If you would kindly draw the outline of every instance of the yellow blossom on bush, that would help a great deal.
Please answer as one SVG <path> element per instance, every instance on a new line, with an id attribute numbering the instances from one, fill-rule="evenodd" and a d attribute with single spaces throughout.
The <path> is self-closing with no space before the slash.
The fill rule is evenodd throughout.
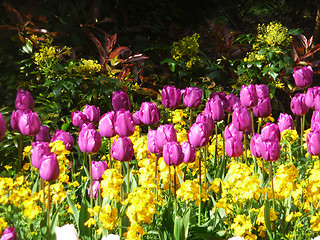
<path id="1" fill-rule="evenodd" d="M 120 201 L 120 186 L 122 185 L 123 181 L 123 176 L 115 169 L 107 169 L 102 176 L 103 180 L 101 182 L 102 197 L 104 198 L 107 197 L 110 199 L 114 199 L 118 201 Z"/>
<path id="2" fill-rule="evenodd" d="M 108 204 L 106 204 L 103 208 L 102 206 L 99 216 L 99 220 L 101 221 L 102 225 L 102 227 L 109 230 L 113 230 L 115 226 L 116 226 L 118 222 L 117 217 L 118 213 L 118 209 Z"/>
<path id="3" fill-rule="evenodd" d="M 2 233 L 3 229 L 6 229 L 8 225 L 8 224 L 1 216 L 0 218 L 0 235 Z"/>
<path id="4" fill-rule="evenodd" d="M 177 197 L 181 198 L 184 201 L 192 201 L 196 204 L 198 205 L 200 200 L 199 185 L 199 179 L 195 179 L 191 180 L 187 180 L 182 183 L 181 188 L 177 190 Z M 202 201 L 204 201 L 208 199 L 208 195 L 206 189 L 206 185 L 203 183 L 202 182 L 201 195 Z"/>
<path id="5" fill-rule="evenodd" d="M 233 219 L 233 223 L 231 224 L 231 228 L 233 231 L 235 236 L 239 236 L 244 237 L 247 232 L 250 232 L 253 227 L 253 226 L 250 220 L 250 217 L 243 214 L 239 214 Z"/>
<path id="6" fill-rule="evenodd" d="M 144 230 L 138 223 L 134 222 L 132 222 L 130 226 L 128 228 L 128 232 L 124 234 L 127 240 L 141 240 L 142 236 L 146 235 Z"/>
<path id="7" fill-rule="evenodd" d="M 315 216 L 315 215 L 311 217 L 310 221 L 311 227 L 310 227 L 312 231 L 317 232 L 319 232 L 320 230 L 320 220 L 319 216 Z"/>

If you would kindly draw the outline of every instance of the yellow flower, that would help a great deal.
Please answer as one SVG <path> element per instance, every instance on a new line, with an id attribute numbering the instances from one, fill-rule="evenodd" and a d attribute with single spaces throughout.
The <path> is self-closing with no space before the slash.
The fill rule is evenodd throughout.
<path id="1" fill-rule="evenodd" d="M 143 235 L 145 235 L 145 233 L 144 229 L 140 226 L 139 225 L 138 223 L 134 222 L 128 227 L 128 232 L 123 235 L 125 235 L 127 240 L 140 240 Z"/>
<path id="2" fill-rule="evenodd" d="M 117 225 L 118 221 L 117 214 L 118 216 L 118 209 L 108 204 L 106 204 L 101 210 L 100 214 L 99 215 L 99 220 L 101 221 L 102 225 L 102 227 L 109 230 L 113 230 L 116 225 Z"/>
<path id="3" fill-rule="evenodd" d="M 113 169 L 107 169 L 104 173 L 102 177 L 103 179 L 101 182 L 102 197 L 107 197 L 110 199 L 114 199 L 118 201 L 120 201 L 120 186 L 122 185 L 123 181 L 123 177 L 117 170 Z"/>
<path id="4" fill-rule="evenodd" d="M 89 228 L 93 225 L 97 224 L 96 223 L 95 219 L 94 218 L 90 218 L 83 224 Z"/>
<path id="5" fill-rule="evenodd" d="M 233 230 L 234 234 L 234 235 L 243 237 L 248 231 L 249 233 L 252 227 L 253 229 L 253 226 L 250 220 L 250 217 L 243 214 L 238 214 L 234 219 L 232 224 L 231 225 L 231 229 Z"/>
<path id="6" fill-rule="evenodd" d="M 2 230 L 7 228 L 8 224 L 1 216 L 0 221 L 0 235 L 2 232 Z"/>
<path id="7" fill-rule="evenodd" d="M 183 182 L 180 189 L 178 189 L 177 193 L 177 197 L 178 197 L 185 201 L 193 201 L 198 205 L 200 200 L 199 185 L 199 181 L 198 179 L 194 179 L 192 180 L 187 180 Z M 206 201 L 204 200 L 208 199 L 208 195 L 206 191 L 206 187 L 204 183 L 202 183 L 201 193 L 201 197 L 202 201 Z"/>
<path id="8" fill-rule="evenodd" d="M 311 227 L 310 227 L 312 231 L 317 232 L 319 232 L 320 230 L 320 221 L 319 217 L 314 215 L 314 216 L 311 217 L 310 221 Z"/>

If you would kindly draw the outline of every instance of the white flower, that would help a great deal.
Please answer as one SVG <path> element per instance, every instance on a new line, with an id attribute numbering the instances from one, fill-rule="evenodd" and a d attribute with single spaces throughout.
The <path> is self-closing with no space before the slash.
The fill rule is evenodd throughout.
<path id="1" fill-rule="evenodd" d="M 320 236 L 318 236 L 313 239 L 311 240 L 320 240 Z"/>
<path id="2" fill-rule="evenodd" d="M 56 240 L 79 240 L 78 234 L 73 224 L 68 224 L 61 227 L 56 226 L 55 230 L 56 236 Z"/>
<path id="3" fill-rule="evenodd" d="M 101 240 L 120 240 L 120 236 L 119 235 L 111 234 L 107 235 L 109 236 L 103 236 Z"/>
<path id="4" fill-rule="evenodd" d="M 234 237 L 227 239 L 229 240 L 246 240 L 242 237 L 236 236 Z"/>

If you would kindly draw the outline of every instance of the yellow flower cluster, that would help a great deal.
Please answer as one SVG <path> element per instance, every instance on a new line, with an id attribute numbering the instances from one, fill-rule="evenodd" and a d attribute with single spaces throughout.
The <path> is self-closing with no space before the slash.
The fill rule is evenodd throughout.
<path id="1" fill-rule="evenodd" d="M 139 160 L 138 164 L 139 168 L 139 185 L 143 187 L 150 188 L 156 188 L 154 180 L 155 180 L 155 165 L 156 157 L 155 155 L 151 155 L 147 158 L 146 158 Z M 157 178 L 159 183 L 159 179 L 160 180 L 158 172 L 158 167 L 157 169 Z"/>
<path id="2" fill-rule="evenodd" d="M 200 201 L 199 184 L 199 179 L 194 179 L 192 180 L 187 180 L 183 182 L 180 189 L 178 189 L 177 193 L 177 197 L 181 198 L 184 201 L 192 201 L 196 204 L 198 205 Z M 202 182 L 201 189 L 201 197 L 202 201 L 204 201 L 208 199 L 207 188 L 207 186 L 203 183 Z"/>
<path id="3" fill-rule="evenodd" d="M 253 227 L 253 226 L 250 220 L 250 217 L 243 214 L 238 214 L 234 219 L 232 225 L 231 223 L 231 228 L 233 231 L 235 236 L 246 237 L 245 239 L 258 239 L 256 238 L 258 237 L 253 234 L 251 234 L 251 230 Z"/>
<path id="4" fill-rule="evenodd" d="M 39 49 L 39 52 L 35 53 L 34 58 L 35 64 L 40 65 L 45 64 L 43 63 L 51 62 L 55 60 L 56 56 L 57 47 L 51 46 L 44 46 L 44 47 Z"/>
<path id="5" fill-rule="evenodd" d="M 258 29 L 257 41 L 260 42 L 264 42 L 268 45 L 274 47 L 274 46 L 278 46 L 286 48 L 289 47 L 292 40 L 292 36 L 289 35 L 289 30 L 280 23 L 274 22 L 270 22 L 267 26 L 263 24 L 258 26 L 257 31 Z"/>
<path id="6" fill-rule="evenodd" d="M 107 197 L 112 200 L 113 199 L 120 201 L 120 186 L 122 185 L 123 181 L 123 176 L 115 169 L 107 169 L 102 176 L 103 180 L 101 182 L 102 197 L 105 198 Z"/>
<path id="7" fill-rule="evenodd" d="M 76 75 L 81 77 L 85 79 L 88 79 L 94 76 L 99 72 L 101 71 L 101 66 L 98 62 L 97 60 L 89 60 L 81 58 L 78 63 L 75 64 L 70 67 L 72 68 L 68 70 L 70 71 L 74 70 L 76 73 Z"/>
<path id="8" fill-rule="evenodd" d="M 103 208 L 102 206 L 99 216 L 99 220 L 101 221 L 102 225 L 102 227 L 109 230 L 113 230 L 118 223 L 118 219 L 117 217 L 118 213 L 118 209 L 108 204 L 106 204 Z"/>
<path id="9" fill-rule="evenodd" d="M 265 218 L 265 207 L 264 205 L 258 209 L 257 210 L 258 214 L 256 219 L 256 223 L 258 226 L 258 230 L 259 234 L 257 234 L 261 237 L 265 238 L 267 229 L 266 231 Z M 272 209 L 274 208 L 270 208 L 270 221 L 272 222 L 272 226 L 273 228 L 273 223 L 276 219 L 277 221 L 277 213 Z M 253 211 L 255 210 L 254 208 Z"/>
<path id="10" fill-rule="evenodd" d="M 164 162 L 163 157 L 160 157 L 159 160 L 158 164 L 160 173 L 160 178 L 163 185 L 163 189 L 168 190 L 169 190 L 169 166 Z M 180 168 L 181 167 L 176 167 L 176 171 L 177 175 L 176 177 L 177 181 L 176 180 L 177 185 L 176 188 L 178 189 L 180 186 L 179 175 L 182 179 L 183 178 L 183 174 Z M 170 172 L 171 181 L 173 182 L 174 180 L 174 169 L 175 168 L 171 167 Z M 173 187 L 173 184 L 172 185 Z"/>
<path id="11" fill-rule="evenodd" d="M 8 226 L 8 223 L 1 217 L 0 218 L 0 234 L 2 234 L 4 228 L 5 230 Z"/>
<path id="12" fill-rule="evenodd" d="M 282 200 L 288 197 L 290 197 L 291 193 L 297 189 L 296 182 L 298 178 L 298 172 L 297 168 L 293 165 L 280 165 L 277 169 L 276 173 L 276 177 L 274 180 L 274 189 L 276 197 L 282 199 Z"/>
<path id="13" fill-rule="evenodd" d="M 172 112 L 172 120 L 173 124 L 179 123 L 177 124 L 184 126 L 186 125 L 185 119 L 189 116 L 185 113 L 185 110 L 183 109 L 177 109 Z"/>
<path id="14" fill-rule="evenodd" d="M 148 153 L 147 142 L 147 136 L 145 135 L 141 135 L 141 129 L 139 126 L 135 126 L 135 131 L 133 135 L 129 137 L 132 142 L 134 143 L 133 146 L 134 152 L 137 159 L 142 159 L 146 157 L 149 152 Z"/>
<path id="15" fill-rule="evenodd" d="M 127 240 L 141 240 L 142 236 L 146 235 L 144 230 L 138 223 L 134 222 L 128 227 L 128 231 L 123 235 L 125 236 Z"/>

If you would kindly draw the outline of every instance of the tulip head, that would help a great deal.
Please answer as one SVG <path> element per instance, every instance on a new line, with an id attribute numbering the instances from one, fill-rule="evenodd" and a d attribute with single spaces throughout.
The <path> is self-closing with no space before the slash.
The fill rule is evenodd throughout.
<path id="1" fill-rule="evenodd" d="M 152 153 L 156 154 L 161 152 L 161 151 L 158 147 L 157 143 L 157 139 L 156 134 L 157 136 L 157 130 L 154 130 L 150 129 L 147 135 L 147 147 L 149 152 Z"/>
<path id="2" fill-rule="evenodd" d="M 26 112 L 24 111 L 22 115 L 19 117 L 18 126 L 19 129 L 22 134 L 26 136 L 33 136 L 37 135 L 40 131 L 41 123 L 36 112 Z"/>
<path id="3" fill-rule="evenodd" d="M 280 113 L 280 115 L 279 115 L 277 124 L 278 124 L 280 132 L 281 132 L 287 129 L 293 130 L 294 128 L 294 122 L 292 116 L 286 113 Z"/>
<path id="4" fill-rule="evenodd" d="M 251 108 L 257 105 L 258 103 L 258 96 L 256 90 L 256 86 L 252 84 L 248 85 L 243 85 L 240 91 L 240 100 L 243 106 L 247 108 Z"/>
<path id="5" fill-rule="evenodd" d="M 255 115 L 256 116 L 260 118 L 265 118 L 271 115 L 272 111 L 271 105 L 271 101 L 270 98 L 260 98 L 258 99 L 258 103 L 254 108 L 253 106 L 253 111 Z"/>
<path id="6" fill-rule="evenodd" d="M 60 171 L 59 167 L 59 163 L 55 154 L 54 153 L 51 153 L 43 155 L 41 160 L 42 162 L 40 166 L 39 173 L 40 176 L 43 180 L 48 181 L 54 181 L 59 178 Z"/>
<path id="7" fill-rule="evenodd" d="M 183 158 L 183 162 L 186 163 L 191 163 L 195 162 L 196 158 L 196 149 L 188 142 L 183 142 L 181 148 L 182 148 Z"/>
<path id="8" fill-rule="evenodd" d="M 169 108 L 173 109 L 178 107 L 181 103 L 181 91 L 174 86 L 165 85 L 161 92 L 161 101 L 163 105 L 167 108 Z"/>
<path id="9" fill-rule="evenodd" d="M 78 110 L 73 112 L 72 113 L 71 120 L 72 118 L 72 123 L 75 127 L 79 127 L 80 126 L 84 123 L 88 121 L 88 119 L 86 115 L 82 112 Z"/>
<path id="10" fill-rule="evenodd" d="M 89 105 L 87 104 L 83 110 L 83 112 L 86 116 L 89 121 L 94 122 L 98 122 L 100 118 L 100 111 L 99 107 L 97 107 L 93 105 Z"/>
<path id="11" fill-rule="evenodd" d="M 58 140 L 62 141 L 65 146 L 66 149 L 70 151 L 74 145 L 75 142 L 73 137 L 72 137 L 70 133 L 63 130 L 56 130 L 53 134 L 52 139 L 51 137 L 51 142 L 54 142 Z"/>
<path id="12" fill-rule="evenodd" d="M 295 115 L 301 116 L 307 114 L 307 113 L 309 110 L 309 109 L 305 103 L 305 94 L 303 93 L 298 93 L 292 98 L 290 106 L 292 111 Z"/>
<path id="13" fill-rule="evenodd" d="M 307 135 L 306 139 L 307 145 L 307 149 L 310 154 L 314 156 L 320 156 L 320 132 L 318 131 L 310 131 Z"/>
<path id="14" fill-rule="evenodd" d="M 130 161 L 133 157 L 134 154 L 133 145 L 132 141 L 127 137 L 118 137 L 113 143 L 111 151 L 111 155 L 114 159 L 122 162 L 125 161 Z"/>
<path id="15" fill-rule="evenodd" d="M 133 120 L 134 124 L 140 126 L 145 125 L 143 124 L 145 123 L 141 122 L 140 117 L 140 111 L 137 111 L 132 114 L 133 118 Z"/>
<path id="16" fill-rule="evenodd" d="M 92 193 L 93 199 L 97 199 L 98 193 L 98 192 L 100 189 L 100 182 L 98 181 L 93 181 L 93 185 L 92 183 L 93 189 L 92 187 L 93 191 L 92 189 L 93 192 Z M 91 186 L 89 186 L 88 191 L 88 196 L 91 197 Z"/>
<path id="17" fill-rule="evenodd" d="M 313 70 L 311 66 L 306 66 L 302 67 L 295 67 L 294 70 L 293 77 L 295 81 L 296 86 L 300 88 L 306 88 L 311 86 L 313 79 Z"/>
<path id="18" fill-rule="evenodd" d="M 188 140 L 193 147 L 198 148 L 202 147 L 208 144 L 209 140 L 209 137 L 206 126 L 203 122 L 197 122 L 199 123 L 194 123 L 190 128 L 188 134 Z"/>
<path id="19" fill-rule="evenodd" d="M 320 94 L 320 87 L 316 86 L 315 87 L 309 88 L 308 89 L 305 95 L 305 102 L 306 106 L 312 109 L 315 109 L 315 100 L 316 96 Z"/>
<path id="20" fill-rule="evenodd" d="M 30 109 L 32 112 L 34 109 L 34 100 L 30 92 L 20 89 L 17 90 L 17 95 L 15 101 L 15 106 L 17 110 L 23 110 Z"/>
<path id="21" fill-rule="evenodd" d="M 92 180 L 97 181 L 98 181 L 102 179 L 102 175 L 104 174 L 104 171 L 108 169 L 108 166 L 106 161 L 92 161 Z"/>
<path id="22" fill-rule="evenodd" d="M 224 119 L 225 115 L 224 111 L 223 104 L 220 98 L 211 98 L 207 101 L 206 106 L 204 111 L 206 114 L 210 114 L 213 120 L 213 121 L 218 122 Z"/>
<path id="23" fill-rule="evenodd" d="M 196 121 L 197 122 L 202 122 L 206 125 L 207 129 L 207 131 L 208 135 L 212 135 L 213 132 L 215 128 L 215 123 L 212 118 L 211 115 L 207 114 L 204 112 L 205 113 L 201 113 L 197 116 Z"/>
<path id="24" fill-rule="evenodd" d="M 201 104 L 202 94 L 202 90 L 196 87 L 187 87 L 183 93 L 183 103 L 186 107 L 193 108 L 197 108 Z"/>
<path id="25" fill-rule="evenodd" d="M 115 112 L 113 111 L 109 111 L 102 116 L 99 122 L 99 126 L 98 128 L 101 135 L 102 136 L 107 138 L 111 138 L 115 136 L 116 135 L 115 128 Z"/>
<path id="26" fill-rule="evenodd" d="M 183 161 L 183 154 L 182 149 L 180 143 L 173 141 L 166 143 L 163 148 L 163 158 L 165 163 L 169 166 L 176 166 L 180 165 Z"/>
<path id="27" fill-rule="evenodd" d="M 17 236 L 14 226 L 13 226 L 6 228 L 3 232 L 1 236 L 0 240 L 17 240 Z"/>
<path id="28" fill-rule="evenodd" d="M 177 132 L 172 124 L 167 124 L 165 125 L 161 125 L 157 128 L 156 139 L 157 146 L 160 151 L 162 151 L 163 147 L 167 142 L 176 141 L 177 141 Z"/>
<path id="29" fill-rule="evenodd" d="M 229 104 L 229 106 L 225 111 L 229 113 L 232 113 L 234 110 L 234 106 L 236 103 L 240 103 L 240 99 L 235 95 L 232 93 L 231 93 L 227 95 L 226 98 Z"/>
<path id="30" fill-rule="evenodd" d="M 49 142 L 34 142 L 32 143 L 31 158 L 31 163 L 35 168 L 40 169 L 40 168 L 42 161 L 42 157 L 51 153 L 50 151 Z"/>
<path id="31" fill-rule="evenodd" d="M 276 139 L 272 140 L 264 141 L 263 139 L 260 145 L 260 146 L 262 158 L 267 161 L 275 161 L 279 159 L 280 157 L 281 151 L 281 147 L 280 142 Z"/>
<path id="32" fill-rule="evenodd" d="M 227 139 L 231 137 L 240 139 L 240 141 L 243 141 L 244 139 L 244 135 L 242 131 L 238 131 L 234 126 L 233 123 L 230 123 L 230 124 L 226 126 L 224 133 L 224 138 Z"/>
<path id="33" fill-rule="evenodd" d="M 50 128 L 47 126 L 44 125 L 40 127 L 40 132 L 34 137 L 34 141 L 43 142 L 50 142 L 51 138 L 50 132 Z"/>
<path id="34" fill-rule="evenodd" d="M 116 112 L 115 119 L 115 131 L 120 137 L 129 136 L 133 135 L 133 134 L 135 130 L 135 126 L 131 112 L 122 108 L 118 111 Z"/>
<path id="35" fill-rule="evenodd" d="M 259 84 L 255 85 L 256 91 L 258 98 L 270 98 L 270 92 L 268 87 L 264 84 L 258 85 Z"/>
<path id="36" fill-rule="evenodd" d="M 150 125 L 154 125 L 158 123 L 160 119 L 160 111 L 154 103 L 150 102 L 143 102 L 141 105 L 139 113 L 140 120 L 143 124 Z"/>
<path id="37" fill-rule="evenodd" d="M 79 133 L 78 144 L 81 151 L 87 153 L 92 154 L 97 153 L 100 149 L 102 145 L 102 141 L 100 133 L 94 129 L 87 129 L 83 128 Z"/>
<path id="38" fill-rule="evenodd" d="M 261 134 L 255 133 L 254 133 L 250 141 L 250 150 L 253 156 L 257 158 L 261 158 L 262 156 L 261 149 L 262 139 Z"/>
<path id="39" fill-rule="evenodd" d="M 242 155 L 244 150 L 243 146 L 243 142 L 239 139 L 235 137 L 229 137 L 229 138 L 225 140 L 225 146 L 226 154 L 230 157 L 238 157 Z"/>
<path id="40" fill-rule="evenodd" d="M 277 124 L 268 122 L 262 129 L 261 132 L 261 136 L 264 141 L 272 140 L 275 139 L 279 141 L 281 136 L 279 126 Z"/>
<path id="41" fill-rule="evenodd" d="M 116 112 L 123 108 L 124 109 L 128 111 L 130 111 L 131 107 L 131 103 L 128 94 L 126 92 L 119 90 L 121 91 L 115 91 L 113 92 L 112 101 L 112 105 L 115 112 L 116 110 Z"/>
<path id="42" fill-rule="evenodd" d="M 0 141 L 5 134 L 7 129 L 7 127 L 5 119 L 1 113 L 0 114 Z"/>
<path id="43" fill-rule="evenodd" d="M 236 130 L 244 132 L 249 135 L 252 131 L 252 121 L 250 112 L 244 107 L 239 107 L 237 108 L 236 108 L 232 115 L 232 122 Z"/>

